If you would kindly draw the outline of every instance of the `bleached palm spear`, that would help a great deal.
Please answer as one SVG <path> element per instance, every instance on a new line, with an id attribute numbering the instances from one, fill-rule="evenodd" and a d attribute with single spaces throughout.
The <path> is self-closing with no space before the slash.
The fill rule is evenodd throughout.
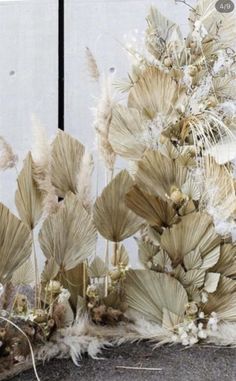
<path id="1" fill-rule="evenodd" d="M 61 271 L 67 271 L 74 268 L 88 258 L 94 254 L 96 242 L 96 230 L 90 216 L 83 206 L 82 202 L 73 193 L 69 192 L 65 196 L 62 207 L 55 213 L 46 219 L 43 224 L 39 234 L 39 239 L 40 245 L 45 256 L 49 260 L 53 257 L 60 268 Z"/>
<path id="2" fill-rule="evenodd" d="M 52 183 L 56 189 L 57 195 L 64 198 L 67 192 L 72 192 L 76 195 L 78 188 L 78 175 L 81 168 L 82 159 L 85 152 L 85 148 L 80 142 L 64 132 L 59 130 L 55 139 L 52 145 L 52 161 L 51 165 L 52 177 Z"/>
<path id="3" fill-rule="evenodd" d="M 2 204 L 0 202 L 0 282 L 3 284 L 10 280 L 15 270 L 16 270 L 30 257 L 32 250 L 32 242 L 31 233 L 29 229 L 26 225 L 10 212 L 10 210 Z"/>
<path id="4" fill-rule="evenodd" d="M 42 214 L 43 208 L 43 196 L 42 192 L 38 189 L 37 185 L 34 179 L 33 166 L 33 162 L 32 158 L 31 153 L 29 153 L 24 161 L 23 167 L 17 179 L 17 188 L 15 196 L 15 201 L 18 212 L 23 222 L 28 226 L 31 231 L 37 224 Z"/>
<path id="5" fill-rule="evenodd" d="M 105 187 L 101 195 L 96 200 L 93 211 L 93 218 L 97 229 L 102 236 L 108 240 L 115 242 L 119 242 L 129 237 L 139 230 L 143 221 L 128 208 L 125 204 L 125 196 L 133 184 L 133 180 L 126 170 L 123 170 Z"/>

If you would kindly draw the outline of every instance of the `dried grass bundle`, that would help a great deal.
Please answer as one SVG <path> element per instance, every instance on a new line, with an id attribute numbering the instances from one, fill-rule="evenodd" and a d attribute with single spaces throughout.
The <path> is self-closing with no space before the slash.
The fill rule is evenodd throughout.
<path id="1" fill-rule="evenodd" d="M 86 60 L 88 71 L 88 72 L 90 76 L 94 81 L 98 81 L 100 77 L 100 73 L 99 70 L 96 60 L 93 54 L 89 48 L 87 46 L 85 51 L 86 55 Z"/>
<path id="2" fill-rule="evenodd" d="M 0 170 L 6 170 L 6 169 L 15 167 L 18 160 L 18 156 L 13 152 L 12 148 L 1 135 L 0 138 Z"/>

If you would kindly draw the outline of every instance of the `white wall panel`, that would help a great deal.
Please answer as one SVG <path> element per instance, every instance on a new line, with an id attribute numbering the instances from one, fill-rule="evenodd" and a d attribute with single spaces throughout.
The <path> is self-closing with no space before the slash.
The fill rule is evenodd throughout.
<path id="1" fill-rule="evenodd" d="M 0 1 L 0 134 L 10 142 L 20 159 L 19 168 L 22 159 L 30 148 L 32 143 L 31 115 L 35 114 L 47 129 L 50 136 L 57 128 L 57 32 L 57 0 L 30 0 L 26 1 Z M 16 176 L 14 169 L 0 173 L 0 200 L 13 210 L 15 210 L 14 205 L 15 180 Z"/>

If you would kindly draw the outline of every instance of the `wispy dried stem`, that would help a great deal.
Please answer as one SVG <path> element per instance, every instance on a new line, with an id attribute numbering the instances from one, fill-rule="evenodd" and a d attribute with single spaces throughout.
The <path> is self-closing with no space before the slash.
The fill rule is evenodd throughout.
<path id="1" fill-rule="evenodd" d="M 7 169 L 15 167 L 16 164 L 18 160 L 18 156 L 15 154 L 14 153 L 12 147 L 8 144 L 4 138 L 0 136 L 0 170 L 7 170 Z"/>

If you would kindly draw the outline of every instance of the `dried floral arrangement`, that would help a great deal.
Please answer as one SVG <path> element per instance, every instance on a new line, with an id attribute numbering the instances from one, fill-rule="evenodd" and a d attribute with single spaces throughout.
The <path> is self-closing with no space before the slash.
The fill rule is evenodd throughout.
<path id="1" fill-rule="evenodd" d="M 0 203 L 0 272 L 1 294 L 0 337 L 0 368 L 24 361 L 32 353 L 34 359 L 46 359 L 71 356 L 76 365 L 83 351 L 95 358 L 102 347 L 108 344 L 118 344 L 127 340 L 151 339 L 157 346 L 168 343 L 182 343 L 185 347 L 202 342 L 223 345 L 236 345 L 236 184 L 235 180 L 236 138 L 236 60 L 233 44 L 236 37 L 235 14 L 218 14 L 213 0 L 199 0 L 195 8 L 190 8 L 190 32 L 184 39 L 178 26 L 160 14 L 153 6 L 147 17 L 145 44 L 140 52 L 133 46 L 126 46 L 134 64 L 127 80 L 113 82 L 109 78 L 103 81 L 101 96 L 96 109 L 95 128 L 99 152 L 104 162 L 107 184 L 95 201 L 90 188 L 94 165 L 92 156 L 80 142 L 66 133 L 59 130 L 53 142 L 49 143 L 42 128 L 37 126 L 36 145 L 28 155 L 18 176 L 15 201 L 19 218 L 12 214 L 6 206 Z M 15 168 L 17 159 L 10 146 L 1 138 L 0 169 Z M 129 266 L 129 256 L 123 241 L 131 236 L 135 236 L 141 265 L 134 269 Z M 87 49 L 88 67 L 94 80 L 100 82 L 100 71 L 91 51 Z M 46 260 L 43 272 L 39 274 L 36 244 L 37 239 Z M 105 261 L 101 259 L 96 250 L 98 234 L 106 241 Z M 115 161 L 120 156 L 125 159 L 128 169 L 116 173 Z M 118 103 L 113 95 L 114 85 L 125 95 L 127 102 Z M 41 227 L 37 238 L 36 231 L 39 223 Z"/>

